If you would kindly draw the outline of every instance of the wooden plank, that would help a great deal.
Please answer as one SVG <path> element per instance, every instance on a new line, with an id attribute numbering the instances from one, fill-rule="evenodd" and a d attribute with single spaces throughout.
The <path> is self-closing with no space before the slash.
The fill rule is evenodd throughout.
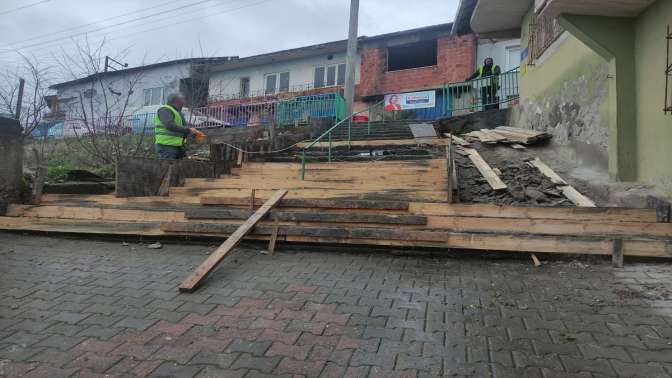
<path id="1" fill-rule="evenodd" d="M 540 267 L 542 265 L 540 261 L 537 256 L 533 253 L 531 254 L 531 258 L 533 261 L 533 263 L 535 267 Z"/>
<path id="2" fill-rule="evenodd" d="M 506 218 L 539 219 L 554 219 L 561 220 L 609 222 L 637 222 L 656 223 L 656 213 L 654 209 L 611 208 L 569 207 L 532 207 L 500 206 L 492 204 L 461 204 L 427 203 L 411 202 L 408 209 L 410 213 L 427 215 L 461 217 L 483 217 Z"/>
<path id="3" fill-rule="evenodd" d="M 511 234 L 568 235 L 607 236 L 611 238 L 621 235 L 631 237 L 656 238 L 667 238 L 672 240 L 672 224 L 658 223 L 586 221 L 539 219 L 479 218 L 475 217 L 443 217 L 429 216 L 427 220 L 427 227 L 435 229 L 445 229 L 462 232 L 491 232 Z"/>
<path id="4" fill-rule="evenodd" d="M 467 148 L 463 150 L 465 150 L 468 154 L 469 158 L 479 171 L 484 177 L 493 190 L 498 191 L 507 189 L 507 185 L 495 174 L 490 166 L 484 161 L 476 149 L 471 149 Z"/>
<path id="5" fill-rule="evenodd" d="M 195 272 L 180 285 L 179 292 L 185 292 L 192 293 L 203 280 L 242 240 L 267 214 L 287 193 L 286 189 L 277 192 L 227 239 L 220 247 L 216 250 L 197 268 Z"/>
<path id="6" fill-rule="evenodd" d="M 162 180 L 157 195 L 160 196 L 168 196 L 171 183 L 173 179 L 173 171 L 174 167 L 171 163 L 171 165 L 169 165 L 167 171 Z"/>
<path id="7" fill-rule="evenodd" d="M 613 242 L 612 259 L 612 263 L 614 267 L 619 268 L 623 268 L 624 263 L 623 248 L 623 240 L 621 239 L 614 239 Z"/>
<path id="8" fill-rule="evenodd" d="M 314 208 L 341 209 L 360 209 L 383 210 L 408 210 L 409 206 L 409 202 L 399 201 L 375 200 L 358 200 L 336 199 L 288 199 L 286 198 L 280 201 L 279 207 Z M 204 196 L 200 198 L 200 203 L 204 205 L 223 205 L 244 206 L 249 204 L 249 199 L 245 198 L 226 197 L 218 196 Z M 261 205 L 264 201 L 261 197 L 254 200 L 256 205 Z"/>
<path id="9" fill-rule="evenodd" d="M 422 215 L 406 215 L 356 212 L 354 213 L 343 213 L 308 211 L 296 212 L 273 210 L 270 213 L 270 217 L 285 222 L 354 223 L 388 224 L 409 225 L 427 225 L 427 217 Z M 202 208 L 196 208 L 185 211 L 185 218 L 190 219 L 247 219 L 252 215 L 252 211 L 245 209 L 230 209 Z"/>
<path id="10" fill-rule="evenodd" d="M 446 148 L 447 170 L 448 183 L 447 194 L 447 200 L 449 203 L 453 203 L 453 185 L 452 174 L 454 161 L 453 163 L 453 158 L 452 137 L 449 144 Z"/>
<path id="11" fill-rule="evenodd" d="M 284 226 L 280 225 L 279 235 L 283 235 L 285 240 L 299 240 L 307 242 L 324 242 L 328 240 L 334 243 L 357 244 L 385 244 L 401 246 L 428 246 L 450 248 L 513 252 L 612 255 L 613 245 L 610 239 L 603 237 L 556 235 L 538 235 L 458 232 L 446 231 L 415 231 L 379 228 L 361 229 Z M 672 257 L 672 242 L 668 240 L 627 239 L 623 244 L 624 256 Z M 162 229 L 167 232 L 190 235 L 199 234 L 213 236 L 231 233 L 235 225 L 175 222 L 163 224 Z M 254 228 L 254 235 L 271 236 L 272 226 L 262 225 Z"/>
<path id="12" fill-rule="evenodd" d="M 279 222 L 277 218 L 274 221 L 272 233 L 269 241 L 268 252 L 271 256 L 275 254 L 275 248 L 277 240 L 279 229 Z"/>
<path id="13" fill-rule="evenodd" d="M 538 158 L 537 158 L 529 162 L 531 165 L 538 168 L 540 172 L 550 179 L 555 184 L 560 186 L 558 187 L 569 200 L 576 205 L 582 207 L 596 207 L 595 203 L 587 197 L 582 194 L 570 185 L 549 167 Z"/>
<path id="14" fill-rule="evenodd" d="M 568 199 L 576 205 L 582 207 L 596 207 L 596 204 L 590 199 L 579 192 L 571 186 L 560 186 L 559 188 Z"/>
<path id="15" fill-rule="evenodd" d="M 557 185 L 570 185 L 547 165 L 537 157 L 529 162 L 532 166 L 537 168 L 544 175 L 551 180 L 551 182 Z"/>
<path id="16" fill-rule="evenodd" d="M 446 138 L 447 139 L 451 139 L 452 137 L 452 143 L 458 145 L 462 146 L 466 146 L 467 148 L 471 144 L 462 138 L 457 136 L 450 133 L 444 133 L 444 135 Z"/>

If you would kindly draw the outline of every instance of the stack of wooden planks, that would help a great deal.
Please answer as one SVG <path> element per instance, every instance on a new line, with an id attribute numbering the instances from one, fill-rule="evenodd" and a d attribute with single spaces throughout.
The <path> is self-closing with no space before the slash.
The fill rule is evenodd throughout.
<path id="1" fill-rule="evenodd" d="M 164 236 L 226 238 L 238 230 L 253 213 L 279 189 L 289 190 L 256 226 L 249 228 L 248 239 L 267 240 L 274 238 L 279 242 L 294 242 L 468 249 L 519 252 L 572 253 L 611 255 L 616 250 L 627 256 L 672 257 L 672 224 L 657 222 L 656 209 L 506 207 L 478 204 L 447 204 L 447 159 L 400 162 L 310 164 L 306 182 L 298 179 L 299 165 L 283 163 L 247 163 L 222 179 L 188 180 L 186 188 L 171 188 L 168 197 L 117 198 L 110 196 L 45 195 L 41 206 L 9 205 L 5 216 L 0 216 L 0 229 L 11 230 L 115 235 Z"/>
<path id="2" fill-rule="evenodd" d="M 494 129 L 482 129 L 477 131 L 473 131 L 464 135 L 467 139 L 477 140 L 486 144 L 495 144 L 500 143 L 509 145 L 514 148 L 523 149 L 527 146 L 540 143 L 552 138 L 552 135 L 544 132 L 540 132 L 533 130 L 511 127 L 505 126 L 501 126 Z"/>

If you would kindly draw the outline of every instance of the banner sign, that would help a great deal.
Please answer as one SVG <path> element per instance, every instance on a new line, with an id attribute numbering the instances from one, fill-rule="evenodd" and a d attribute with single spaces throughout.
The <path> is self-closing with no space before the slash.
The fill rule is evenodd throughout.
<path id="1" fill-rule="evenodd" d="M 416 92 L 385 95 L 385 111 L 405 110 L 425 108 L 434 108 L 436 103 L 436 91 L 424 91 L 422 92 Z"/>

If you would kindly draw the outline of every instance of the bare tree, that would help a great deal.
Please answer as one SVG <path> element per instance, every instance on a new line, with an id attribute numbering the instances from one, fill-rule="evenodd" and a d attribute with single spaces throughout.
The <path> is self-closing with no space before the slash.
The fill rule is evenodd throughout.
<path id="1" fill-rule="evenodd" d="M 19 120 L 23 129 L 23 135 L 27 136 L 37 129 L 43 121 L 49 110 L 47 102 L 45 98 L 49 90 L 47 82 L 50 71 L 50 67 L 41 65 L 37 59 L 20 54 L 20 62 L 14 70 L 7 70 L 0 73 L 0 111 L 6 113 L 15 114 L 17 106 L 19 102 L 19 84 L 22 78 L 25 80 L 25 87 L 21 112 Z"/>
<path id="2" fill-rule="evenodd" d="M 149 151 L 144 147 L 146 140 L 144 130 L 133 136 L 133 110 L 130 105 L 137 89 L 144 75 L 143 70 L 135 70 L 123 75 L 111 75 L 105 71 L 105 40 L 94 46 L 87 39 L 82 42 L 74 42 L 76 50 L 62 53 L 58 61 L 61 71 L 72 80 L 81 79 L 79 83 L 75 83 L 64 93 L 58 95 L 64 99 L 64 109 L 67 114 L 64 127 L 66 133 L 71 132 L 79 147 L 100 164 L 114 164 L 121 155 L 146 155 Z M 116 59 L 122 60 L 124 56 L 123 51 Z M 147 124 L 148 120 L 140 120 L 143 124 Z"/>

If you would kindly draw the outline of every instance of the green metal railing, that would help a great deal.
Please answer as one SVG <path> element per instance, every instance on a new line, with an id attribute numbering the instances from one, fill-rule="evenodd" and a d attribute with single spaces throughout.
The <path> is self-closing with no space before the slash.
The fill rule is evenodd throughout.
<path id="1" fill-rule="evenodd" d="M 500 104 L 512 102 L 519 98 L 519 77 L 520 69 L 516 68 L 509 71 L 493 76 L 462 82 L 446 84 L 443 88 L 443 110 L 444 116 L 451 116 L 453 112 L 462 111 L 477 111 L 498 108 Z"/>
<path id="2" fill-rule="evenodd" d="M 441 106 L 442 111 L 438 108 L 435 116 L 449 116 L 458 111 L 477 111 L 498 108 L 500 104 L 516 101 L 519 97 L 519 67 L 499 75 L 462 82 L 446 84 L 443 88 L 442 103 L 437 103 L 437 107 Z M 302 149 L 300 178 L 304 181 L 307 161 L 307 151 L 326 138 L 328 142 L 328 161 L 332 162 L 332 133 L 338 128 L 347 124 L 348 130 L 347 136 L 348 146 L 351 147 L 352 137 L 352 125 L 354 116 L 364 113 L 368 113 L 367 134 L 371 134 L 372 122 L 385 122 L 389 120 L 398 120 L 401 112 L 385 110 L 384 100 L 374 104 L 367 109 L 351 114 L 348 118 L 343 118 L 313 141 Z"/>
<path id="3" fill-rule="evenodd" d="M 301 169 L 300 176 L 301 180 L 305 180 L 305 174 L 307 159 L 306 151 L 307 151 L 325 138 L 328 138 L 328 161 L 331 162 L 332 158 L 332 135 L 333 131 L 343 125 L 347 124 L 348 130 L 348 146 L 351 146 L 352 138 L 352 128 L 353 118 L 358 115 L 364 113 L 368 113 L 368 121 L 367 129 L 369 135 L 371 131 L 372 116 L 376 113 L 372 112 L 380 108 L 384 109 L 384 100 L 383 100 L 364 110 L 352 114 L 348 117 L 339 121 L 308 145 L 302 149 L 301 158 Z M 384 117 L 380 120 L 384 122 Z"/>

